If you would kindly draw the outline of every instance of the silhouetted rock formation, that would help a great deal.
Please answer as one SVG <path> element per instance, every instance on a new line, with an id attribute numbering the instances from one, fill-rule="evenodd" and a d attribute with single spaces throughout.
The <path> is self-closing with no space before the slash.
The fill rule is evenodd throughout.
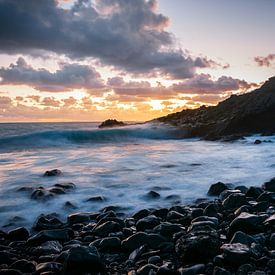
<path id="1" fill-rule="evenodd" d="M 127 125 L 125 123 L 121 121 L 117 121 L 116 119 L 107 119 L 98 126 L 100 128 L 105 128 L 112 127 L 123 126 Z"/>
<path id="2" fill-rule="evenodd" d="M 233 95 L 229 98 L 221 102 L 216 106 L 207 107 L 203 106 L 194 110 L 188 109 L 153 120 L 182 127 L 186 133 L 186 137 L 201 137 L 205 139 L 214 140 L 216 139 L 237 138 L 244 135 L 259 133 L 266 135 L 275 133 L 275 76 L 266 81 L 260 88 L 248 93 L 240 95 Z"/>

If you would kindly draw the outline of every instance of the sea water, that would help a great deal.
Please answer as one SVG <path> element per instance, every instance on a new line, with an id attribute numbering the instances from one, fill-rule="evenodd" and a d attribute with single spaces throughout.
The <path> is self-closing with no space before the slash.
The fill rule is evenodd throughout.
<path id="1" fill-rule="evenodd" d="M 176 203 L 190 203 L 199 198 L 207 197 L 207 192 L 209 185 L 218 181 L 237 185 L 257 186 L 275 176 L 275 136 L 265 137 L 253 136 L 235 142 L 205 141 L 197 139 L 183 139 L 183 130 L 159 124 L 139 124 L 125 127 L 108 129 L 98 129 L 96 123 L 12 123 L 10 124 L 0 124 L 0 227 L 31 226 L 36 217 L 43 213 L 56 213 L 63 219 L 72 212 L 91 212 L 98 211 L 107 206 L 118 206 L 125 214 L 131 214 L 140 209 L 147 208 L 169 207 Z M 22 187 L 49 187 L 57 183 L 65 183 L 72 182 L 76 185 L 75 189 L 65 194 L 58 195 L 47 201 L 38 201 L 30 198 L 30 193 L 17 191 Z M 57 177 L 43 177 L 44 171 L 58 168 L 64 173 Z M 151 199 L 146 196 L 148 192 L 153 190 L 160 194 L 159 198 Z M 100 195 L 104 200 L 92 202 L 87 199 Z M 69 201 L 77 208 L 69 209 L 64 206 Z M 255 145 L 255 139 L 271 141 Z"/>

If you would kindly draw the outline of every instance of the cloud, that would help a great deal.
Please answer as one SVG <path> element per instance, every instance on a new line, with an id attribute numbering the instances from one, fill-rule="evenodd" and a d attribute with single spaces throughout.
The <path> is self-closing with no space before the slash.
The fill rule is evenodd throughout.
<path id="1" fill-rule="evenodd" d="M 260 56 L 255 57 L 254 60 L 257 64 L 258 66 L 263 67 L 268 67 L 272 66 L 272 65 L 275 61 L 275 54 L 270 54 L 264 57 Z"/>
<path id="2" fill-rule="evenodd" d="M 55 0 L 45 0 L 41 1 L 33 0 L 0 0 L 0 52 L 14 54 L 38 54 L 42 51 L 48 51 L 66 55 L 72 58 L 95 58 L 104 64 L 135 74 L 161 75 L 168 78 L 179 79 L 189 78 L 193 76 L 197 68 L 215 66 L 215 62 L 202 57 L 193 58 L 182 50 L 175 47 L 175 39 L 173 35 L 165 30 L 170 20 L 156 11 L 157 0 L 135 0 L 134 5 L 132 0 L 77 0 L 69 9 L 63 9 Z"/>
<path id="3" fill-rule="evenodd" d="M 220 94 L 224 92 L 242 90 L 247 90 L 255 85 L 250 83 L 249 83 L 244 80 L 237 79 L 230 77 L 226 76 L 222 76 L 216 80 L 213 80 L 209 74 L 200 74 L 195 76 L 191 79 L 179 83 L 172 86 L 173 90 L 180 92 L 178 93 L 197 94 Z"/>
<path id="4" fill-rule="evenodd" d="M 16 85 L 17 84 L 28 85 L 36 89 L 41 91 L 58 92 L 68 91 L 74 89 L 80 88 L 91 89 L 98 89 L 102 88 L 104 84 L 99 73 L 93 68 L 85 65 L 73 64 L 62 64 L 60 69 L 53 73 L 52 73 L 45 69 L 35 69 L 28 65 L 24 59 L 20 57 L 15 64 L 11 64 L 8 68 L 0 68 L 0 84 L 12 84 Z"/>

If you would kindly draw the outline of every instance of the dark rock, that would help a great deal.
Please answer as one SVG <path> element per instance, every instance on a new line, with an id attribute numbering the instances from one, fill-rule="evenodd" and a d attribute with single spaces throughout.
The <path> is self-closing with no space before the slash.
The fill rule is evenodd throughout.
<path id="1" fill-rule="evenodd" d="M 274 233 L 272 234 L 271 234 L 269 242 L 269 245 L 272 250 L 275 250 L 275 233 Z"/>
<path id="2" fill-rule="evenodd" d="M 36 272 L 37 274 L 41 274 L 45 272 L 52 272 L 54 274 L 59 274 L 57 273 L 61 272 L 62 268 L 62 264 L 55 262 L 47 262 L 45 263 L 41 263 L 36 266 Z"/>
<path id="3" fill-rule="evenodd" d="M 149 215 L 150 213 L 151 212 L 147 209 L 144 209 L 140 210 L 133 215 L 133 218 L 138 220 L 143 218 Z"/>
<path id="4" fill-rule="evenodd" d="M 61 252 L 62 250 L 62 245 L 57 241 L 47 241 L 34 249 L 34 254 L 39 255 L 57 254 Z"/>
<path id="5" fill-rule="evenodd" d="M 204 210 L 203 214 L 207 216 L 214 217 L 218 217 L 219 215 L 219 209 L 220 209 L 219 205 L 218 205 L 215 203 L 210 203 Z"/>
<path id="6" fill-rule="evenodd" d="M 219 235 L 214 231 L 211 232 L 203 231 L 202 232 L 190 233 L 187 234 L 178 239 L 176 245 L 176 251 L 182 258 L 184 262 L 189 263 L 204 263 L 211 259 L 220 252 L 220 242 Z"/>
<path id="7" fill-rule="evenodd" d="M 105 251 L 106 250 L 120 250 L 121 246 L 121 242 L 119 238 L 117 237 L 108 237 L 101 239 L 101 240 L 99 244 L 99 247 L 100 249 Z"/>
<path id="8" fill-rule="evenodd" d="M 216 265 L 213 271 L 213 275 L 231 275 L 231 273 L 225 269 L 217 266 Z"/>
<path id="9" fill-rule="evenodd" d="M 229 197 L 230 195 L 235 194 L 241 194 L 243 193 L 239 190 L 235 190 L 227 189 L 228 190 L 224 190 L 219 196 L 219 197 L 222 201 Z"/>
<path id="10" fill-rule="evenodd" d="M 264 221 L 264 224 L 269 225 L 273 225 L 271 226 L 275 225 L 275 214 L 272 215 Z"/>
<path id="11" fill-rule="evenodd" d="M 106 200 L 105 197 L 101 196 L 94 196 L 96 197 L 92 197 L 86 200 L 88 202 L 102 202 Z"/>
<path id="12" fill-rule="evenodd" d="M 185 215 L 173 210 L 171 212 L 170 210 L 167 214 L 167 220 L 170 221 L 177 220 L 185 217 Z"/>
<path id="13" fill-rule="evenodd" d="M 145 196 L 147 198 L 152 199 L 156 199 L 160 198 L 160 194 L 157 192 L 152 190 L 148 192 Z"/>
<path id="14" fill-rule="evenodd" d="M 143 218 L 137 221 L 136 226 L 137 230 L 139 231 L 143 231 L 147 229 L 151 229 L 158 225 L 160 222 L 160 218 L 157 217 L 153 215 L 149 215 L 149 216 Z"/>
<path id="15" fill-rule="evenodd" d="M 240 193 L 241 194 L 236 193 L 238 194 L 232 194 L 227 197 L 227 198 L 223 200 L 222 204 L 225 209 L 236 209 L 243 205 L 247 204 L 247 201 L 245 195 Z"/>
<path id="16" fill-rule="evenodd" d="M 129 256 L 128 260 L 133 263 L 135 263 L 145 251 L 146 251 L 147 247 L 146 245 L 143 245 L 139 247 L 133 251 L 131 253 Z"/>
<path id="17" fill-rule="evenodd" d="M 180 224 L 174 224 L 167 222 L 165 222 L 160 224 L 155 227 L 154 227 L 153 231 L 156 233 L 158 233 L 165 237 L 171 238 L 175 233 L 185 230 L 184 229 Z"/>
<path id="18" fill-rule="evenodd" d="M 19 228 L 14 229 L 8 232 L 8 238 L 11 240 L 17 241 L 26 240 L 29 238 L 29 233 L 27 229 L 23 227 L 19 227 Z"/>
<path id="19" fill-rule="evenodd" d="M 258 202 L 263 202 L 274 203 L 275 201 L 275 192 L 268 192 L 266 191 L 264 192 L 260 195 L 259 196 L 257 199 Z M 269 206 L 268 203 L 266 209 Z"/>
<path id="20" fill-rule="evenodd" d="M 180 275 L 193 275 L 202 274 L 204 273 L 205 265 L 203 264 L 196 264 L 198 265 L 193 265 L 193 266 L 180 269 Z"/>
<path id="21" fill-rule="evenodd" d="M 19 260 L 13 263 L 9 266 L 10 269 L 14 269 L 19 270 L 24 273 L 30 273 L 34 272 L 36 268 L 35 269 L 35 265 L 34 263 L 23 259 L 24 260 Z"/>
<path id="22" fill-rule="evenodd" d="M 91 220 L 91 213 L 85 213 L 81 212 L 79 213 L 75 213 L 68 216 L 68 223 L 71 225 L 81 223 L 89 223 Z"/>
<path id="23" fill-rule="evenodd" d="M 240 243 L 246 245 L 250 247 L 252 243 L 255 243 L 256 241 L 253 237 L 240 231 L 237 231 L 232 238 L 230 242 L 231 244 L 236 243 Z"/>
<path id="24" fill-rule="evenodd" d="M 257 139 L 254 141 L 255 142 L 253 143 L 257 145 L 262 143 L 262 141 L 258 139 Z"/>
<path id="25" fill-rule="evenodd" d="M 11 269 L 2 269 L 1 267 L 0 271 L 0 275 L 23 275 L 19 270 Z"/>
<path id="26" fill-rule="evenodd" d="M 160 267 L 159 268 L 156 274 L 157 275 L 179 275 L 179 272 L 175 270 L 175 266 L 170 262 L 167 262 Z"/>
<path id="27" fill-rule="evenodd" d="M 225 190 L 229 189 L 227 185 L 221 182 L 217 182 L 217 183 L 211 185 L 209 189 L 207 194 L 210 196 L 218 196 Z"/>
<path id="28" fill-rule="evenodd" d="M 73 235 L 73 231 L 68 229 L 57 229 L 55 230 L 44 230 L 30 237 L 27 242 L 32 245 L 40 244 L 45 242 L 48 241 L 56 241 L 65 242 L 70 240 L 70 239 Z"/>
<path id="29" fill-rule="evenodd" d="M 147 264 L 143 266 L 137 270 L 137 274 L 140 275 L 146 275 L 151 274 L 150 271 L 156 271 L 158 270 L 158 266 L 151 264 Z"/>
<path id="30" fill-rule="evenodd" d="M 68 183 L 58 183 L 54 185 L 54 187 L 63 189 L 67 190 L 74 189 L 76 188 L 75 184 L 71 182 L 66 182 Z"/>
<path id="31" fill-rule="evenodd" d="M 96 226 L 93 230 L 92 232 L 96 235 L 103 237 L 107 237 L 110 233 L 118 232 L 122 230 L 122 226 L 119 223 L 111 221 L 108 221 L 104 223 Z"/>
<path id="32" fill-rule="evenodd" d="M 152 256 L 148 258 L 148 264 L 152 264 L 157 265 L 162 263 L 162 260 L 160 256 L 156 255 L 154 256 Z"/>
<path id="33" fill-rule="evenodd" d="M 247 213 L 243 212 L 245 213 L 242 213 L 232 221 L 229 227 L 229 234 L 233 234 L 232 235 L 237 231 L 241 231 L 245 233 L 252 234 L 254 234 L 260 232 L 262 228 L 261 223 L 262 225 L 263 217 L 261 216 Z"/>
<path id="34" fill-rule="evenodd" d="M 5 251 L 0 251 L 0 266 L 1 264 L 5 264 L 9 265 L 16 261 L 17 261 L 17 255 L 11 252 Z"/>
<path id="35" fill-rule="evenodd" d="M 64 204 L 64 208 L 71 209 L 77 209 L 76 205 L 75 205 L 69 201 L 66 201 Z"/>
<path id="36" fill-rule="evenodd" d="M 125 123 L 121 121 L 117 121 L 116 119 L 108 119 L 106 120 L 99 125 L 98 128 L 106 128 L 115 127 L 126 126 L 126 124 Z"/>
<path id="37" fill-rule="evenodd" d="M 60 176 L 62 174 L 61 170 L 57 169 L 52 169 L 54 170 L 49 170 L 44 173 L 44 176 Z"/>
<path id="38" fill-rule="evenodd" d="M 221 249 L 223 250 L 223 254 L 225 261 L 234 266 L 240 266 L 240 265 L 248 262 L 250 255 L 251 251 L 249 247 L 246 245 L 239 243 L 235 243 L 231 244 L 226 244 L 222 245 Z"/>
<path id="39" fill-rule="evenodd" d="M 273 178 L 269 181 L 264 183 L 262 187 L 263 187 L 263 189 L 267 190 L 265 191 L 275 192 L 275 178 Z"/>
<path id="40" fill-rule="evenodd" d="M 243 275 L 252 274 L 249 272 L 252 272 L 256 269 L 250 264 L 247 263 L 242 265 L 238 268 L 237 273 L 237 275 Z"/>
<path id="41" fill-rule="evenodd" d="M 56 216 L 51 214 L 45 215 L 44 216 L 43 214 L 38 217 L 33 226 L 33 229 L 40 231 L 41 230 L 55 229 L 59 229 L 63 227 L 64 225 L 64 223 L 59 220 Z"/>
<path id="42" fill-rule="evenodd" d="M 87 246 L 76 246 L 69 249 L 67 257 L 64 264 L 64 274 L 73 274 L 92 273 L 92 274 L 100 272 L 104 274 L 105 272 L 105 267 L 98 253 L 96 248 L 93 246 L 85 247 Z"/>
<path id="43" fill-rule="evenodd" d="M 47 200 L 53 197 L 55 195 L 44 188 L 43 187 L 39 187 L 33 191 L 31 195 L 31 199 L 38 200 Z"/>
<path id="44" fill-rule="evenodd" d="M 253 187 L 249 187 L 248 191 L 246 192 L 246 196 L 249 197 L 255 198 L 255 199 L 260 196 L 262 192 L 263 194 L 263 192 L 262 188 L 258 187 L 251 186 Z"/>

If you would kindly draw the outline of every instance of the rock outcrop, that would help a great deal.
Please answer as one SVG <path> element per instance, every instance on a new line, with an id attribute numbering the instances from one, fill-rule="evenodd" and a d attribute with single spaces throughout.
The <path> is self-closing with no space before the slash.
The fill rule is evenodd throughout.
<path id="1" fill-rule="evenodd" d="M 188 109 L 153 120 L 156 121 L 161 122 L 181 127 L 186 137 L 199 137 L 210 140 L 238 138 L 244 135 L 256 134 L 257 133 L 267 135 L 275 133 L 275 77 L 272 77 L 259 88 L 251 92 L 239 95 L 234 95 L 215 106 L 208 107 L 202 106 L 196 109 Z"/>

